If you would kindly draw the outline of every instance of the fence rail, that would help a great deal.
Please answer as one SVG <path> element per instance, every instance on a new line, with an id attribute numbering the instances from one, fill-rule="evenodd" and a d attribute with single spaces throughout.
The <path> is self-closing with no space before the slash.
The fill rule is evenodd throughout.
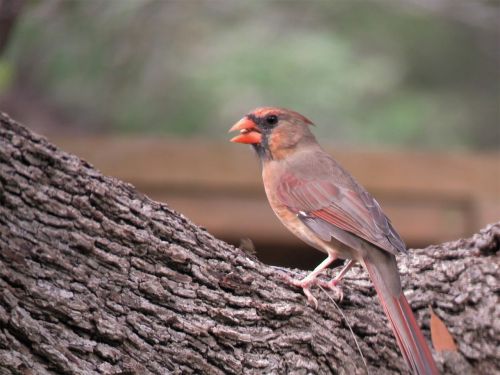
<path id="1" fill-rule="evenodd" d="M 220 238 L 233 242 L 248 236 L 258 245 L 280 248 L 301 247 L 300 243 L 281 226 L 268 207 L 261 182 L 258 162 L 251 151 L 236 145 L 215 142 L 140 138 L 106 137 L 64 138 L 52 137 L 53 142 L 88 161 L 104 173 L 128 181 L 153 199 L 165 202 Z M 486 224 L 500 219 L 500 154 L 453 154 L 398 151 L 351 151 L 330 149 L 332 154 L 376 197 L 403 237 L 410 246 L 419 246 L 446 241 L 470 235 Z"/>

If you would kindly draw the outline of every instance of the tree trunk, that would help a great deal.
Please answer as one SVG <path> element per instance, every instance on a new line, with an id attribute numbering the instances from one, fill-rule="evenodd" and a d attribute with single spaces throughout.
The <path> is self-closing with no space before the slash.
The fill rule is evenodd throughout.
<path id="1" fill-rule="evenodd" d="M 320 303 L 317 311 L 308 306 L 301 291 L 284 283 L 277 269 L 260 263 L 254 256 L 218 240 L 164 204 L 152 201 L 128 184 L 102 175 L 87 163 L 60 150 L 2 114 L 0 124 L 0 374 L 42 374 L 55 373 L 78 374 L 191 374 L 365 374 L 366 370 L 354 340 L 355 335 L 372 374 L 408 373 L 366 274 L 358 266 L 350 271 L 343 284 L 345 297 L 340 306 L 353 330 L 352 334 L 340 312 L 321 290 L 313 290 Z M 425 333 L 429 337 L 429 305 L 444 322 L 457 342 L 458 352 L 434 353 L 443 374 L 499 373 L 498 253 L 500 238 L 500 224 L 495 224 L 469 239 L 412 251 L 412 256 L 399 259 L 404 290 Z"/>
<path id="2" fill-rule="evenodd" d="M 4 52 L 15 25 L 21 13 L 22 9 L 24 5 L 24 0 L 0 0 L 0 56 Z"/>

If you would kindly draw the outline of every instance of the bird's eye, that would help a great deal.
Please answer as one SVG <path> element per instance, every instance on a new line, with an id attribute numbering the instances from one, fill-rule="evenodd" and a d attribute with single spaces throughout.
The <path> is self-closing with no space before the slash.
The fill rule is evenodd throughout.
<path id="1" fill-rule="evenodd" d="M 272 114 L 265 117 L 266 124 L 271 125 L 275 125 L 278 121 L 278 117 L 276 115 L 272 115 Z"/>

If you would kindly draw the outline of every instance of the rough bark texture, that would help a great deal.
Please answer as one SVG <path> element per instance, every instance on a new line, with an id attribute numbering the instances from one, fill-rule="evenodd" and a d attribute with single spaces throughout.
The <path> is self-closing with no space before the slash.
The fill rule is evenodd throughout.
<path id="1" fill-rule="evenodd" d="M 320 302 L 318 311 L 308 307 L 302 292 L 283 283 L 276 269 L 262 264 L 252 256 L 217 239 L 165 205 L 151 200 L 139 193 L 130 185 L 102 175 L 84 161 L 63 152 L 2 114 L 0 125 L 0 373 L 39 374 L 57 373 L 76 374 L 166 374 L 244 374 L 362 374 L 367 373 L 352 336 L 339 312 L 320 290 L 315 290 Z M 498 253 L 500 238 L 500 224 L 495 224 L 469 239 L 413 251 L 412 256 L 400 259 L 399 263 L 406 294 L 427 336 L 429 323 L 429 304 L 449 328 L 458 345 L 458 352 L 434 354 L 444 374 L 491 374 L 500 372 L 499 357 Z M 359 342 L 372 374 L 407 373 L 405 366 L 367 276 L 358 266 L 345 278 L 342 308 Z"/>

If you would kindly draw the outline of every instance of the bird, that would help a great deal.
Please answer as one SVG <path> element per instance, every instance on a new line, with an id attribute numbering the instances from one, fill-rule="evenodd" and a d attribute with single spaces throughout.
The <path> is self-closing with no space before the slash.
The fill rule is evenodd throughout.
<path id="1" fill-rule="evenodd" d="M 318 275 L 337 259 L 346 259 L 347 263 L 337 276 L 325 285 L 334 290 L 346 273 L 354 264 L 359 263 L 368 272 L 406 363 L 414 374 L 423 375 L 439 374 L 436 364 L 403 291 L 397 266 L 396 255 L 408 252 L 405 244 L 387 216 L 383 212 L 378 202 L 331 156 L 320 146 L 311 130 L 313 123 L 306 117 L 292 110 L 275 107 L 260 107 L 247 114 L 230 128 L 229 132 L 240 131 L 230 142 L 252 145 L 261 162 L 264 187 L 270 206 L 283 225 L 295 235 L 310 246 L 325 253 L 328 257 L 302 280 L 291 280 L 292 284 L 302 289 L 309 303 L 317 307 L 317 301 L 310 290 L 313 285 L 322 285 Z"/>

